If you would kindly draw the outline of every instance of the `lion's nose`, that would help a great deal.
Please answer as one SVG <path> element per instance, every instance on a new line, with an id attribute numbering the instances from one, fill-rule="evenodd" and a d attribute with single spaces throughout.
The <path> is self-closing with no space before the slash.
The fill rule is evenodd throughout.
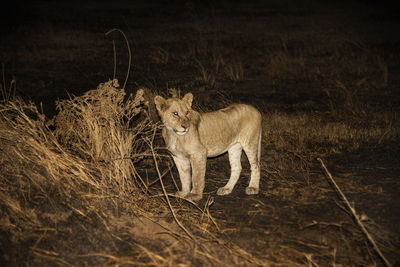
<path id="1" fill-rule="evenodd" d="M 190 124 L 188 121 L 185 121 L 181 123 L 181 127 L 185 130 L 189 128 Z"/>

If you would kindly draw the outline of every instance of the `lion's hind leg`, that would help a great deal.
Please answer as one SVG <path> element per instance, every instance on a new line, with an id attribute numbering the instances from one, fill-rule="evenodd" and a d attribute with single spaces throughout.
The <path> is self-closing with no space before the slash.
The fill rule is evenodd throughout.
<path id="1" fill-rule="evenodd" d="M 246 154 L 250 164 L 251 170 L 251 174 L 250 181 L 248 186 L 245 190 L 246 194 L 249 195 L 258 194 L 259 190 L 260 174 L 260 162 L 261 136 L 261 132 L 258 140 L 259 140 L 257 144 L 244 146 L 244 150 Z"/>
<path id="2" fill-rule="evenodd" d="M 242 167 L 241 166 L 241 160 L 240 162 L 242 151 L 242 147 L 240 143 L 238 143 L 234 145 L 228 150 L 229 160 L 231 168 L 231 175 L 229 180 L 225 186 L 218 189 L 217 194 L 220 195 L 227 195 L 231 193 L 233 189 L 239 178 L 241 171 Z"/>

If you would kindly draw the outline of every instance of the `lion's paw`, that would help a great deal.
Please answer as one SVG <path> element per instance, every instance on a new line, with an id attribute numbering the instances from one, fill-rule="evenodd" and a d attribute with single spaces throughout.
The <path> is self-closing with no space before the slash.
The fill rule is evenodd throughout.
<path id="1" fill-rule="evenodd" d="M 222 187 L 217 190 L 217 195 L 227 195 L 231 193 L 232 191 L 232 189 L 224 187 Z"/>
<path id="2" fill-rule="evenodd" d="M 190 193 L 185 197 L 185 198 L 189 200 L 196 201 L 200 200 L 202 198 L 202 194 Z"/>
<path id="3" fill-rule="evenodd" d="M 177 191 L 175 194 L 175 196 L 180 198 L 184 198 L 190 193 L 188 193 L 181 191 Z"/>
<path id="4" fill-rule="evenodd" d="M 245 193 L 248 195 L 251 195 L 258 194 L 259 190 L 259 188 L 253 187 L 248 187 L 245 189 Z"/>

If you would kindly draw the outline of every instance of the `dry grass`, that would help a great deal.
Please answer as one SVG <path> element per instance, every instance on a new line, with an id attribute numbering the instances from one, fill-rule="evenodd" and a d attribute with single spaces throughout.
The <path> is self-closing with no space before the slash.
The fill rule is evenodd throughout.
<path id="1" fill-rule="evenodd" d="M 400 126 L 395 114 L 391 113 L 369 114 L 368 120 L 358 117 L 352 118 L 330 119 L 328 114 L 312 114 L 299 112 L 290 114 L 279 112 L 272 112 L 264 115 L 264 120 L 263 124 L 264 132 L 264 142 L 271 145 L 277 150 L 284 150 L 293 152 L 299 154 L 317 153 L 321 155 L 334 153 L 355 151 L 363 145 L 368 144 L 379 145 L 386 141 L 395 140 L 400 136 Z"/>
<path id="2" fill-rule="evenodd" d="M 155 166 L 147 167 L 146 173 L 154 173 L 153 181 L 158 178 L 161 182 L 166 174 L 174 175 L 169 170 L 161 172 L 158 162 L 162 156 L 153 144 L 158 125 L 149 121 L 141 89 L 133 96 L 126 96 L 115 80 L 100 84 L 97 89 L 89 91 L 82 95 L 58 102 L 58 115 L 50 121 L 33 104 L 17 99 L 1 103 L 0 132 L 2 157 L 0 164 L 2 170 L 0 198 L 2 208 L 0 224 L 1 232 L 12 246 L 3 257 L 11 264 L 17 265 L 27 261 L 37 264 L 81 265 L 141 265 L 162 266 L 195 264 L 200 265 L 218 265 L 267 266 L 277 264 L 300 266 L 305 264 L 318 265 L 320 255 L 326 255 L 335 264 L 337 252 L 324 245 L 305 244 L 306 248 L 317 246 L 321 253 L 307 253 L 296 248 L 301 240 L 293 240 L 295 246 L 281 243 L 272 244 L 268 253 L 249 252 L 229 241 L 230 222 L 213 218 L 209 209 L 213 204 L 213 198 L 209 198 L 202 207 L 196 204 L 173 199 L 166 193 L 149 186 L 155 184 L 140 176 L 146 163 L 141 162 L 146 158 L 154 158 Z M 344 122 L 325 121 L 323 116 L 312 116 L 300 113 L 288 114 L 275 112 L 264 114 L 264 144 L 284 156 L 271 166 L 263 167 L 265 173 L 282 176 L 284 168 L 307 171 L 315 155 L 331 154 L 339 151 L 356 149 L 363 142 L 377 143 L 397 138 L 399 126 L 388 115 L 376 115 L 369 124 L 363 127 Z M 279 196 L 283 199 L 285 186 L 281 186 Z M 288 199 L 292 198 L 296 190 L 288 188 L 290 195 Z M 293 166 L 289 166 L 285 160 L 293 160 Z M 81 239 L 78 246 L 69 247 Z M 303 159 L 299 162 L 294 162 L 297 157 Z M 160 161 L 163 166 L 171 163 Z M 273 189 L 268 194 L 275 195 Z"/>
<path id="3" fill-rule="evenodd" d="M 142 137 L 151 133 L 151 128 L 150 121 L 144 116 L 138 119 L 139 115 L 143 110 L 143 90 L 137 91 L 136 96 L 129 96 L 126 100 L 124 91 L 118 89 L 118 82 L 115 80 L 100 85 L 97 89 L 86 92 L 83 96 L 75 97 L 68 100 L 64 100 L 57 103 L 58 115 L 54 118 L 55 136 L 62 146 L 66 147 L 87 161 L 108 166 L 105 171 L 101 176 L 101 181 L 117 187 L 118 190 L 125 191 L 132 187 L 133 177 L 137 177 L 135 174 L 134 162 L 143 157 L 147 152 Z M 142 181 L 137 181 L 142 186 L 146 186 Z"/>
<path id="4" fill-rule="evenodd" d="M 210 197 L 202 207 L 175 199 L 153 186 L 166 177 L 174 177 L 170 162 L 165 154 L 159 154 L 159 147 L 153 146 L 159 126 L 149 119 L 143 91 L 139 90 L 135 96 L 126 96 L 115 80 L 99 85 L 97 89 L 57 102 L 58 115 L 49 121 L 35 105 L 12 97 L 14 86 L 1 87 L 4 100 L 1 105 L 0 132 L 2 158 L 0 179 L 1 233 L 11 245 L 5 260 L 15 265 L 25 263 L 71 265 L 145 265 L 156 266 L 217 265 L 266 266 L 273 265 L 300 266 L 304 265 L 317 266 L 319 262 L 329 262 L 335 265 L 343 247 L 336 244 L 337 231 L 326 237 L 332 244 L 307 242 L 300 238 L 285 237 L 287 242 L 270 243 L 271 232 L 262 237 L 269 247 L 268 251 L 257 251 L 234 244 L 228 234 L 241 232 L 240 228 L 232 228 L 232 221 L 213 218 L 209 209 L 214 203 Z M 356 150 L 365 145 L 378 145 L 398 139 L 400 126 L 395 112 L 376 113 L 363 106 L 358 95 L 365 87 L 372 86 L 368 80 L 360 79 L 353 83 L 339 81 L 340 73 L 332 73 L 324 90 L 330 109 L 323 112 L 268 112 L 263 115 L 263 143 L 268 153 L 264 153 L 262 168 L 269 189 L 265 194 L 286 201 L 299 200 L 302 204 L 322 199 L 330 191 L 312 184 L 310 171 L 317 157 Z M 186 55 L 200 74 L 199 80 L 211 87 L 225 79 L 237 82 L 245 79 L 242 61 L 224 56 L 221 51 L 199 46 L 195 53 Z M 270 54 L 266 70 L 271 79 L 298 77 L 312 79 L 323 73 L 330 73 L 317 68 L 327 67 L 326 61 L 311 67 L 307 50 L 293 54 L 286 48 L 276 54 Z M 160 48 L 152 59 L 159 64 L 169 64 L 176 56 Z M 332 226 L 340 230 L 351 228 L 341 222 L 323 221 L 313 224 L 305 223 L 305 228 Z M 352 239 L 348 246 L 353 245 L 362 238 L 355 233 L 349 238 L 341 233 L 340 242 Z M 384 60 L 379 60 L 378 64 L 383 76 L 382 83 L 388 83 Z M 265 209 L 257 208 L 249 223 L 258 216 L 268 216 Z M 353 65 L 349 59 L 347 70 L 369 60 L 362 56 Z M 220 91 L 223 107 L 234 102 Z M 221 176 L 221 171 L 210 170 L 208 176 Z M 370 70 L 358 67 L 362 77 Z M 371 262 L 364 259 L 356 259 L 360 263 Z M 152 159 L 156 162 L 150 164 L 145 159 Z M 266 210 L 276 208 L 268 204 Z M 244 234 L 243 243 L 249 242 Z M 273 187 L 274 183 L 279 183 L 280 187 Z M 281 218 L 287 214 L 275 214 Z M 316 250 L 308 253 L 309 247 Z M 169 186 L 168 192 L 175 190 Z M 206 109 L 215 109 L 212 105 Z M 375 233 L 382 233 L 380 228 Z M 82 244 L 71 248 L 76 243 Z"/>
<path id="5" fill-rule="evenodd" d="M 15 98 L 16 88 L 16 82 L 13 78 L 9 83 L 9 85 L 8 86 L 5 77 L 5 67 L 3 63 L 2 65 L 2 81 L 0 84 L 0 90 L 1 98 L 0 98 L 2 101 L 7 103 L 9 101 Z"/>
<path id="6" fill-rule="evenodd" d="M 1 168 L 0 181 L 1 185 L 0 198 L 1 211 L 0 232 L 11 245 L 2 257 L 9 265 L 18 265 L 28 262 L 36 264 L 79 265 L 116 265 L 125 264 L 159 266 L 198 264 L 202 265 L 215 264 L 263 264 L 260 259 L 252 257 L 245 251 L 228 242 L 217 244 L 219 228 L 208 209 L 212 202 L 201 208 L 194 203 L 196 209 L 188 213 L 182 213 L 185 203 L 176 203 L 168 208 L 162 198 L 148 196 L 149 183 L 140 177 L 135 167 L 142 158 L 155 157 L 157 172 L 159 156 L 151 145 L 157 125 L 148 121 L 141 89 L 133 96 L 127 96 L 114 79 L 80 96 L 58 102 L 59 114 L 50 121 L 32 104 L 16 99 L 2 103 L 0 109 Z M 189 240 L 184 233 L 182 223 L 190 226 L 193 235 Z M 172 213 L 176 220 L 171 222 Z M 169 201 L 166 191 L 164 197 Z"/>
<path id="7" fill-rule="evenodd" d="M 340 195 L 346 205 L 346 206 L 350 211 L 357 223 L 361 229 L 373 246 L 375 250 L 378 254 L 385 264 L 386 266 L 391 267 L 392 265 L 386 258 L 382 253 L 380 249 L 376 243 L 375 239 L 372 237 L 362 221 L 362 217 L 356 213 L 355 209 L 349 202 L 347 198 L 336 182 L 333 178 L 329 171 L 326 167 L 322 159 L 318 158 L 328 177 L 335 188 Z"/>
<path id="8" fill-rule="evenodd" d="M 187 17 L 154 28 L 154 17 L 141 15 L 143 9 L 132 10 L 134 15 L 124 18 L 131 27 L 127 35 L 135 39 L 135 82 L 148 85 L 153 90 L 164 91 L 165 84 L 197 93 L 195 106 L 209 111 L 239 101 L 245 101 L 271 111 L 265 113 L 263 125 L 262 190 L 258 196 L 247 198 L 237 190 L 230 196 L 219 198 L 214 194 L 217 186 L 224 183 L 230 174 L 227 157 L 208 160 L 206 199 L 199 205 L 174 198 L 167 194 L 175 191 L 177 177 L 168 156 L 159 144 L 158 125 L 148 120 L 148 108 L 144 105 L 141 92 L 134 96 L 127 96 L 112 80 L 82 95 L 58 102 L 58 115 L 50 121 L 43 115 L 42 108 L 15 98 L 15 82 L 2 81 L 1 92 L 4 100 L 0 106 L 0 235 L 0 260 L 15 266 L 26 265 L 42 266 L 53 265 L 100 266 L 110 265 L 185 266 L 321 266 L 380 265 L 380 260 L 376 257 L 348 214 L 341 212 L 340 204 L 322 177 L 320 166 L 315 167 L 317 157 L 338 157 L 347 160 L 347 152 L 362 154 L 365 148 L 378 149 L 395 143 L 399 138 L 398 113 L 371 98 L 397 91 L 398 51 L 379 36 L 377 27 L 365 35 L 348 35 L 325 21 L 333 14 L 337 20 L 341 15 L 331 11 L 294 15 L 290 12 L 282 16 L 260 14 L 256 5 L 248 10 L 236 6 L 240 14 L 233 13 L 231 18 L 205 16 L 189 12 L 195 23 L 187 23 Z M 84 13 L 85 27 L 77 27 L 75 16 L 63 15 L 69 30 L 57 28 L 58 23 L 39 25 L 40 30 L 30 32 L 29 46 L 10 45 L 5 51 L 19 69 L 16 75 L 25 79 L 25 85 L 34 95 L 51 87 L 57 97 L 86 73 L 86 83 L 102 79 L 110 72 L 111 54 L 109 41 L 98 37 L 107 23 L 111 25 L 121 18 L 122 10 Z M 369 214 L 392 201 L 385 187 L 385 181 L 397 185 L 391 177 L 366 185 L 357 173 L 366 166 L 342 166 L 344 170 L 337 178 L 360 214 L 368 216 L 367 227 L 390 259 L 398 259 L 394 234 L 382 224 L 392 222 Z M 369 210 L 361 208 L 365 196 L 375 199 L 379 207 Z M 251 21 L 243 15 L 253 8 L 257 13 Z M 159 180 L 165 182 L 166 194 L 161 189 Z M 250 176 L 244 163 L 243 178 Z M 141 30 L 148 23 L 154 31 Z M 43 81 L 50 76 L 55 86 Z M 278 9 L 276 15 L 284 11 L 277 2 Z M 164 19 L 167 14 L 163 10 L 159 17 Z M 192 239 L 181 228 L 188 229 Z M 373 168 L 371 176 L 380 171 Z M 140 18 L 139 24 L 130 19 Z M 78 76 L 71 75 L 78 68 Z"/>
<path id="9" fill-rule="evenodd" d="M 144 141 L 140 142 L 149 130 L 152 134 L 154 128 L 143 112 L 143 92 L 139 90 L 135 96 L 125 97 L 124 91 L 117 88 L 118 84 L 115 80 L 100 85 L 97 89 L 87 92 L 85 95 L 58 102 L 59 113 L 50 123 L 33 103 L 26 103 L 19 99 L 3 102 L 1 106 L 0 136 L 2 157 L 1 162 L 1 200 L 2 211 L 1 230 L 7 233 L 12 246 L 19 247 L 24 244 L 28 246 L 28 253 L 50 261 L 65 263 L 61 251 L 53 252 L 41 242 L 48 238 L 53 243 L 64 226 L 75 216 L 82 218 L 82 222 L 98 219 L 102 229 L 111 231 L 107 214 L 110 210 L 118 209 L 126 201 L 136 200 L 129 211 L 140 211 L 139 204 L 144 195 L 139 187 L 145 191 L 146 186 L 135 171 L 134 163 L 145 156 L 146 150 Z M 23 259 L 16 255 L 8 255 L 10 263 L 16 264 Z M 69 230 L 74 238 L 80 238 L 73 222 Z"/>

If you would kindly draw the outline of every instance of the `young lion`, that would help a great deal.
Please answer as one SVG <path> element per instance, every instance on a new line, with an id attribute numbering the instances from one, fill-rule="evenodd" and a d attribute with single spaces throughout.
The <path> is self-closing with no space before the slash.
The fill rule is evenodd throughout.
<path id="1" fill-rule="evenodd" d="M 199 113 L 191 109 L 193 98 L 192 93 L 187 93 L 181 100 L 174 94 L 172 98 L 166 99 L 158 95 L 153 99 L 164 126 L 162 133 L 166 146 L 172 155 L 180 176 L 182 191 L 178 191 L 175 195 L 196 201 L 201 199 L 205 183 L 206 158 L 217 156 L 228 151 L 231 168 L 230 178 L 226 185 L 218 189 L 217 194 L 222 195 L 230 194 L 238 180 L 241 170 L 241 157 L 243 148 L 251 165 L 251 176 L 249 184 L 245 191 L 247 195 L 257 194 L 259 190 L 260 170 L 261 130 L 261 115 L 259 111 L 250 105 L 240 104 L 234 104 L 216 111 L 207 113 Z"/>

